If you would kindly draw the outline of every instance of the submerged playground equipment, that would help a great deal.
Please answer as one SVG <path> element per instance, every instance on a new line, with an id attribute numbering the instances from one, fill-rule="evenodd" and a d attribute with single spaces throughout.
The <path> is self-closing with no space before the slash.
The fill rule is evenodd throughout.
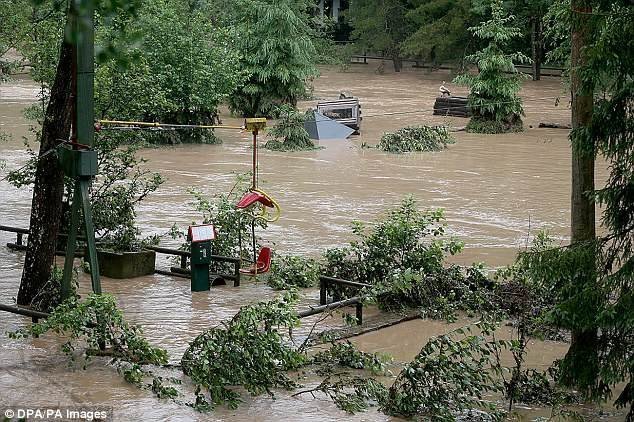
<path id="1" fill-rule="evenodd" d="M 271 262 L 271 248 L 264 247 L 256 253 L 255 224 L 258 218 L 271 223 L 280 217 L 281 209 L 278 203 L 269 195 L 258 188 L 257 135 L 266 125 L 266 118 L 245 119 L 245 127 L 214 125 L 175 125 L 152 122 L 99 121 L 95 125 L 94 108 L 94 6 L 90 1 L 83 8 L 71 7 L 70 18 L 75 33 L 74 40 L 75 68 L 73 74 L 73 85 L 76 90 L 74 97 L 73 132 L 70 141 L 62 141 L 56 151 L 65 175 L 75 180 L 71 209 L 71 223 L 66 245 L 64 271 L 61 289 L 62 299 L 69 298 L 71 281 L 80 225 L 84 227 L 86 247 L 85 256 L 89 262 L 92 291 L 97 294 L 102 293 L 95 235 L 88 187 L 97 173 L 97 153 L 93 147 L 95 131 L 102 125 L 117 125 L 143 127 L 166 127 L 250 130 L 253 135 L 253 176 L 251 188 L 235 206 L 252 217 L 253 263 L 249 268 L 241 269 L 241 258 L 222 257 L 212 255 L 211 243 L 216 237 L 215 228 L 211 225 L 189 226 L 188 238 L 191 243 L 191 251 L 176 251 L 181 257 L 181 276 L 191 279 L 191 291 L 209 290 L 211 283 L 208 265 L 213 261 L 234 263 L 234 286 L 240 285 L 240 274 L 245 273 L 254 276 L 269 271 Z M 362 323 L 362 303 L 360 297 L 326 303 L 326 284 L 346 282 L 322 277 L 321 282 L 320 306 L 298 313 L 301 318 L 345 306 L 355 305 L 357 312 L 357 322 Z M 22 307 L 0 304 L 0 311 L 31 317 L 34 322 L 41 318 L 47 318 L 50 314 Z M 16 246 L 22 246 L 23 235 L 29 235 L 29 230 L 0 226 L 4 230 L 16 233 Z M 360 120 L 358 99 L 354 107 L 357 131 Z M 173 254 L 174 250 L 156 247 L 153 251 Z M 190 274 L 186 275 L 187 257 L 191 260 Z M 275 212 L 270 216 L 267 208 L 272 208 Z M 100 348 L 105 348 L 105 344 L 99 344 Z"/>
<path id="2" fill-rule="evenodd" d="M 170 271 L 156 270 L 156 273 L 191 278 L 191 291 L 201 291 L 208 290 L 214 284 L 216 279 L 233 279 L 235 287 L 240 284 L 240 274 L 255 276 L 269 271 L 271 263 L 271 248 L 263 247 L 258 253 L 256 244 L 255 227 L 258 220 L 269 222 L 274 222 L 278 220 L 281 214 L 281 207 L 272 196 L 258 188 L 258 133 L 265 128 L 267 123 L 266 118 L 246 118 L 243 126 L 213 125 L 179 125 L 154 122 L 147 122 L 112 120 L 98 120 L 99 125 L 115 125 L 119 127 L 152 128 L 234 129 L 252 132 L 252 183 L 250 189 L 236 204 L 236 209 L 242 212 L 240 219 L 244 216 L 251 218 L 253 257 L 252 264 L 246 268 L 240 268 L 242 260 L 242 238 L 238 239 L 240 247 L 240 257 L 236 258 L 213 255 L 212 243 L 216 236 L 215 228 L 211 225 L 197 225 L 189 226 L 187 239 L 190 243 L 190 253 L 183 254 L 173 249 L 154 247 L 147 248 L 155 252 L 181 256 L 181 267 L 170 267 Z M 210 274 L 210 266 L 212 262 L 227 262 L 237 264 L 236 272 L 232 275 Z M 187 261 L 189 257 L 191 269 L 187 270 Z M 270 214 L 269 209 L 274 210 Z"/>
<path id="3" fill-rule="evenodd" d="M 334 100 L 320 101 L 317 104 L 316 112 L 317 111 L 315 118 L 319 114 L 353 129 L 355 134 L 359 134 L 362 119 L 361 114 L 361 106 L 358 98 L 352 96 L 346 93 L 341 93 L 339 99 Z"/>
<path id="4" fill-rule="evenodd" d="M 258 132 L 266 126 L 266 118 L 254 118 L 246 120 L 245 127 L 253 133 L 252 170 L 252 184 L 250 189 L 240 200 L 236 205 L 236 209 L 246 211 L 251 218 L 253 261 L 252 265 L 245 269 L 239 270 L 243 274 L 247 274 L 255 277 L 259 274 L 265 273 L 269 271 L 271 263 L 271 249 L 268 247 L 262 247 L 258 254 L 255 249 L 257 249 L 255 231 L 255 225 L 258 220 L 262 220 L 266 222 L 274 222 L 278 220 L 281 214 L 281 207 L 270 195 L 258 188 L 258 157 L 257 138 Z M 242 240 L 239 236 L 240 256 L 242 256 Z M 267 208 L 272 208 L 274 212 L 273 216 L 269 216 Z M 259 214 L 255 214 L 258 207 L 260 208 Z"/>

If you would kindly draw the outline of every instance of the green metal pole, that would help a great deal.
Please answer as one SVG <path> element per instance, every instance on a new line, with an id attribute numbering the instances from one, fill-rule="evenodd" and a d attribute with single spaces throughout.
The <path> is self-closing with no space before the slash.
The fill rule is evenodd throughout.
<path id="1" fill-rule="evenodd" d="M 94 146 L 94 6 L 93 0 L 84 1 L 76 0 L 76 8 L 79 12 L 77 21 L 78 25 L 77 32 L 77 97 L 76 101 L 77 123 L 77 139 L 79 143 L 90 146 Z M 92 288 L 95 293 L 101 294 L 99 267 L 97 257 L 94 228 L 90 203 L 89 187 L 93 177 L 82 177 L 80 183 L 81 199 L 87 242 L 87 252 L 91 273 Z"/>
<path id="2" fill-rule="evenodd" d="M 80 198 L 81 192 L 79 184 L 81 182 L 77 181 L 74 187 L 71 210 L 71 222 L 67 239 L 63 276 L 61 290 L 61 296 L 62 300 L 68 299 L 70 296 L 73 267 L 74 257 L 76 249 L 77 233 L 79 225 L 80 211 Z"/>
<path id="3" fill-rule="evenodd" d="M 85 231 L 87 242 L 87 256 L 90 267 L 91 280 L 93 292 L 97 294 L 101 294 L 101 287 L 98 261 L 97 256 L 95 236 L 94 227 L 90 202 L 89 191 L 90 178 L 83 178 L 79 181 L 79 185 L 81 194 L 81 201 L 85 227 Z"/>
<path id="4" fill-rule="evenodd" d="M 94 146 L 94 6 L 93 1 L 72 0 L 69 19 L 71 23 L 75 48 L 75 101 L 74 132 L 76 137 L 73 141 L 90 147 Z M 94 171 L 86 171 L 86 167 L 93 167 L 88 163 L 97 162 L 92 151 L 94 162 L 87 157 L 88 153 L 77 151 L 71 158 L 72 177 L 76 180 L 72 201 L 71 224 L 67 244 L 63 278 L 62 283 L 62 299 L 68 299 L 70 292 L 77 233 L 82 213 L 87 242 L 87 256 L 90 266 L 92 286 L 94 293 L 101 294 L 100 278 L 96 250 L 95 236 L 89 197 L 89 189 Z"/>
<path id="5" fill-rule="evenodd" d="M 76 30 L 77 42 L 76 46 L 77 60 L 77 94 L 76 101 L 77 123 L 77 134 L 78 142 L 91 147 L 94 143 L 94 6 L 92 0 L 87 1 L 75 0 L 75 9 L 78 14 L 76 21 Z"/>

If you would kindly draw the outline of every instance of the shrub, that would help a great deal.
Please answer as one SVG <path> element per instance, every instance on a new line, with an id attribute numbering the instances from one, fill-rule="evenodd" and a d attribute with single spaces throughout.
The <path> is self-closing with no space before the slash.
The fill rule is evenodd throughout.
<path id="1" fill-rule="evenodd" d="M 402 310 L 408 308 L 420 308 L 424 317 L 439 318 L 451 320 L 456 320 L 455 311 L 460 310 L 471 312 L 480 312 L 492 310 L 493 306 L 494 284 L 485 277 L 480 266 L 473 266 L 465 270 L 457 266 L 451 266 L 429 274 L 419 271 L 408 269 L 401 271 L 395 271 L 387 278 L 376 283 L 369 292 L 382 310 Z"/>
<path id="2" fill-rule="evenodd" d="M 502 384 L 496 377 L 502 372 L 497 357 L 501 349 L 509 345 L 504 342 L 485 338 L 494 332 L 496 325 L 488 322 L 481 322 L 472 326 L 467 326 L 429 340 L 414 359 L 404 367 L 389 390 L 387 398 L 381 406 L 386 413 L 408 417 L 420 415 L 436 421 L 455 421 L 457 416 L 476 411 L 475 409 L 484 409 L 490 412 L 490 419 L 501 420 L 501 415 L 495 411 L 495 404 L 483 399 L 484 394 L 491 392 L 502 392 Z"/>
<path id="3" fill-rule="evenodd" d="M 381 138 L 377 148 L 387 152 L 398 153 L 417 151 L 440 151 L 446 148 L 448 144 L 456 143 L 446 127 L 440 126 L 424 126 L 410 126 L 400 129 L 393 133 L 385 133 Z"/>
<path id="4" fill-rule="evenodd" d="M 106 346 L 110 347 L 110 354 L 117 360 L 128 362 L 162 365 L 167 363 L 168 356 L 165 350 L 151 346 L 147 340 L 143 337 L 141 328 L 127 323 L 121 311 L 117 308 L 115 298 L 107 294 L 90 294 L 85 301 L 78 301 L 77 297 L 72 297 L 56 307 L 48 318 L 40 322 L 14 332 L 9 333 L 9 337 L 16 338 L 38 337 L 47 332 L 52 332 L 65 335 L 68 339 L 62 346 L 63 352 L 67 354 L 71 360 L 75 360 L 74 353 L 79 346 L 84 347 L 84 359 L 89 360 L 92 354 Z"/>
<path id="5" fill-rule="evenodd" d="M 471 118 L 466 127 L 466 131 L 472 133 L 495 134 L 503 133 L 520 132 L 523 130 L 523 124 L 521 119 L 517 118 L 512 118 L 509 120 L 490 120 L 480 116 Z"/>
<path id="6" fill-rule="evenodd" d="M 233 188 L 228 192 L 222 192 L 207 198 L 201 191 L 191 189 L 190 193 L 194 196 L 194 207 L 196 211 L 201 213 L 200 224 L 213 224 L 217 233 L 216 238 L 212 244 L 212 254 L 247 259 L 252 259 L 251 226 L 252 221 L 249 214 L 236 208 L 236 204 L 248 189 L 250 181 L 249 174 L 238 174 Z M 186 232 L 174 225 L 171 230 L 172 238 L 184 240 L 180 248 L 189 251 L 190 243 L 186 241 Z M 233 264 L 226 263 L 212 262 L 210 268 L 215 273 L 221 274 L 226 272 L 233 273 Z M 267 228 L 267 222 L 261 219 L 256 219 L 255 228 Z M 256 248 L 258 243 L 256 238 Z"/>
<path id="7" fill-rule="evenodd" d="M 98 171 L 90 190 L 90 196 L 95 232 L 100 238 L 100 247 L 116 251 L 133 251 L 138 250 L 148 243 L 156 243 L 157 239 L 153 237 L 141 239 L 139 230 L 136 226 L 136 214 L 135 207 L 149 195 L 158 189 L 165 180 L 160 173 L 151 171 L 144 168 L 147 160 L 137 155 L 140 145 L 123 145 L 127 138 L 122 134 L 103 132 L 96 137 L 95 148 L 98 160 Z M 34 184 L 37 157 L 35 151 L 29 149 L 30 160 L 27 166 L 9 173 L 8 181 L 17 188 Z M 60 231 L 67 232 L 70 225 L 71 198 L 74 186 L 72 178 L 65 178 L 65 192 L 62 208 L 63 212 Z"/>
<path id="8" fill-rule="evenodd" d="M 297 294 L 289 293 L 276 300 L 242 307 L 232 320 L 202 333 L 191 342 L 181 361 L 184 373 L 189 376 L 199 388 L 208 392 L 214 406 L 225 402 L 233 409 L 240 403 L 240 395 L 229 387 L 240 385 L 253 395 L 258 395 L 265 392 L 273 395 L 271 388 L 293 388 L 295 384 L 285 371 L 296 369 L 307 362 L 306 355 L 295 349 L 284 340 L 282 334 L 299 325 L 299 319 L 291 306 L 297 301 Z M 197 407 L 210 407 L 203 394 L 198 393 L 196 403 Z"/>
<path id="9" fill-rule="evenodd" d="M 295 287 L 307 288 L 317 286 L 320 273 L 320 265 L 316 260 L 299 256 L 286 255 L 284 256 L 275 256 L 272 261 L 270 274 L 268 278 L 267 282 L 272 288 L 280 290 Z"/>
<path id="10" fill-rule="evenodd" d="M 443 210 L 419 211 L 413 196 L 407 196 L 397 208 L 390 210 L 384 219 L 369 228 L 365 224 L 358 222 L 353 223 L 353 232 L 357 238 L 346 247 L 327 250 L 324 255 L 325 260 L 323 273 L 330 276 L 373 284 L 385 279 L 394 271 L 409 269 L 420 271 L 425 274 L 438 272 L 442 269 L 445 255 L 458 253 L 462 248 L 462 243 L 454 239 L 446 240 L 441 238 L 445 233 Z"/>
<path id="11" fill-rule="evenodd" d="M 278 108 L 275 115 L 279 120 L 277 124 L 273 128 L 269 129 L 268 134 L 272 139 L 265 144 L 265 148 L 272 150 L 283 151 L 289 151 L 308 150 L 315 149 L 315 144 L 310 138 L 308 133 L 304 127 L 305 115 L 288 105 L 283 105 Z"/>

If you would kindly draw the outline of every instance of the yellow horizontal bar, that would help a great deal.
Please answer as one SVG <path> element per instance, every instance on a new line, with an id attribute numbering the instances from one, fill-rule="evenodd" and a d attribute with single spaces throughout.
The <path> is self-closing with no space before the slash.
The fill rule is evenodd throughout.
<path id="1" fill-rule="evenodd" d="M 242 126 L 218 125 L 195 125 L 173 124 L 168 124 L 156 122 L 123 121 L 119 120 L 97 120 L 98 123 L 103 124 L 109 124 L 122 125 L 133 126 L 156 127 L 193 128 L 210 129 L 226 129 L 243 130 L 246 128 Z"/>

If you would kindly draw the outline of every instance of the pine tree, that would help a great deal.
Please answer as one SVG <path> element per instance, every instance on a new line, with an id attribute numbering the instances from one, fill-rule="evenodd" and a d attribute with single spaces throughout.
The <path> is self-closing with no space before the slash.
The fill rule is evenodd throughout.
<path id="1" fill-rule="evenodd" d="M 231 108 L 245 116 L 267 116 L 278 106 L 282 104 L 296 105 L 298 99 L 306 94 L 306 81 L 317 74 L 314 62 L 316 53 L 311 38 L 311 30 L 308 24 L 307 5 L 304 1 L 280 0 L 246 0 L 236 4 L 240 22 L 237 28 L 243 67 L 250 75 L 246 83 L 230 98 Z"/>
<path id="2" fill-rule="evenodd" d="M 520 52 L 506 54 L 505 50 L 510 40 L 521 35 L 520 29 L 509 25 L 514 19 L 513 15 L 506 16 L 502 4 L 502 0 L 492 0 L 491 6 L 492 12 L 491 19 L 469 29 L 476 37 L 489 42 L 485 48 L 466 58 L 466 60 L 477 65 L 479 72 L 475 74 L 464 74 L 457 77 L 453 82 L 469 86 L 471 90 L 469 101 L 473 116 L 467 127 L 467 131 L 486 133 L 499 133 L 521 131 L 522 127 L 521 117 L 523 113 L 522 100 L 518 95 L 523 77 L 515 67 L 514 62 L 530 62 L 529 58 Z"/>

